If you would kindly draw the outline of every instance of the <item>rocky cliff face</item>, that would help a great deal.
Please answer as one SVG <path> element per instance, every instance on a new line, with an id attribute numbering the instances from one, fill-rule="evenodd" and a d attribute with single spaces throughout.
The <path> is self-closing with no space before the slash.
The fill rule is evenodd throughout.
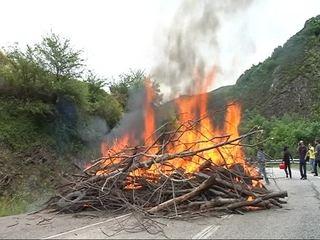
<path id="1" fill-rule="evenodd" d="M 307 115 L 311 113 L 312 109 L 312 102 L 311 89 L 310 84 L 311 80 L 301 76 L 298 76 L 291 81 L 293 82 L 283 85 L 277 84 L 275 80 L 275 82 L 268 91 L 271 92 L 269 100 L 262 106 L 261 110 L 264 116 L 272 116 L 281 117 L 285 113 L 291 114 L 292 113 L 297 113 L 303 115 Z"/>
<path id="2" fill-rule="evenodd" d="M 210 94 L 215 95 L 219 94 L 221 99 L 236 99 L 241 102 L 244 110 L 257 110 L 264 116 L 268 118 L 273 116 L 277 117 L 281 117 L 285 114 L 292 114 L 296 113 L 302 116 L 308 116 L 313 113 L 317 113 L 320 108 L 320 15 L 310 19 L 306 23 L 303 29 L 293 36 L 282 46 L 277 47 L 269 58 L 248 70 L 240 76 L 236 83 L 229 92 L 227 91 L 228 96 L 224 95 L 224 91 L 215 90 Z"/>
<path id="3" fill-rule="evenodd" d="M 315 113 L 320 113 L 320 28 L 320 15 L 307 21 L 304 28 L 292 37 L 282 46 L 276 47 L 269 58 L 245 71 L 238 79 L 235 85 L 222 87 L 209 93 L 209 99 L 208 106 L 210 117 L 219 123 L 224 121 L 224 113 L 222 109 L 227 105 L 230 100 L 239 101 L 242 107 L 242 114 L 246 111 L 256 111 L 266 118 L 276 117 L 280 118 L 286 114 L 290 115 L 295 114 L 301 115 L 301 117 L 308 117 Z M 164 112 L 160 115 L 166 115 L 168 107 L 172 102 L 168 102 L 162 106 Z"/>

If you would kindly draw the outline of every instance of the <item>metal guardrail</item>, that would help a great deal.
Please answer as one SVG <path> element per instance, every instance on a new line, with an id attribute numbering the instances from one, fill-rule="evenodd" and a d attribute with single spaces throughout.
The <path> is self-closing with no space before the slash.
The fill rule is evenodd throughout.
<path id="1" fill-rule="evenodd" d="M 283 160 L 281 159 L 273 159 L 269 160 L 266 160 L 266 165 L 271 164 L 278 164 L 283 162 Z M 291 164 L 295 164 L 299 163 L 299 159 L 293 159 L 291 162 L 290 160 Z M 249 165 L 258 165 L 258 163 L 259 162 L 255 161 L 250 162 L 252 163 L 248 162 Z"/>
<path id="2" fill-rule="evenodd" d="M 284 161 L 281 159 L 270 159 L 272 160 L 267 160 L 266 163 L 280 163 Z M 290 162 L 292 163 L 299 163 L 299 159 L 293 159 L 294 160 Z"/>
<path id="3" fill-rule="evenodd" d="M 271 160 L 266 160 L 266 162 L 265 163 L 267 168 L 272 167 L 274 167 L 274 165 L 284 162 L 283 161 L 282 159 L 269 159 Z M 247 164 L 255 167 L 258 168 L 258 163 L 257 161 L 253 161 L 251 162 L 247 162 Z M 291 164 L 299 164 L 299 159 L 296 159 L 296 158 L 291 161 Z"/>

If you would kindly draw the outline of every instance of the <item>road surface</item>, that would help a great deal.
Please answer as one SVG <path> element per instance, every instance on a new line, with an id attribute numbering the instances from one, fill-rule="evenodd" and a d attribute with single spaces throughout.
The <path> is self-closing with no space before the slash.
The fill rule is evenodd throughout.
<path id="1" fill-rule="evenodd" d="M 272 178 L 271 184 L 267 187 L 277 191 L 284 190 L 288 191 L 287 204 L 283 204 L 283 208 L 277 208 L 248 212 L 243 215 L 235 214 L 212 217 L 202 216 L 195 219 L 166 220 L 164 219 L 144 220 L 131 214 L 116 216 L 95 212 L 84 212 L 77 214 L 52 214 L 46 213 L 29 215 L 25 214 L 0 218 L 0 239 L 7 239 L 85 239 L 162 239 L 166 238 L 173 239 L 254 239 L 266 238 L 271 239 L 320 239 L 320 177 L 316 177 L 311 174 L 308 175 L 308 180 L 300 180 L 300 176 L 297 170 L 293 170 L 293 179 L 287 179 L 282 169 L 269 169 L 269 174 Z"/>

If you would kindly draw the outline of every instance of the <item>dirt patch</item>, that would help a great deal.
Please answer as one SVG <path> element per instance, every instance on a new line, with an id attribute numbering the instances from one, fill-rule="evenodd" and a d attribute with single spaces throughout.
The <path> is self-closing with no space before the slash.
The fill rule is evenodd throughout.
<path id="1" fill-rule="evenodd" d="M 68 175 L 70 173 L 76 171 L 72 158 L 63 158 L 49 148 L 38 146 L 32 149 L 22 150 L 18 152 L 12 152 L 7 148 L 1 145 L 0 150 L 0 197 L 2 201 L 0 208 L 12 208 L 12 210 L 0 211 L 0 214 L 4 215 L 24 213 L 39 207 L 44 202 L 53 194 L 55 187 L 60 186 L 65 183 L 64 180 Z"/>

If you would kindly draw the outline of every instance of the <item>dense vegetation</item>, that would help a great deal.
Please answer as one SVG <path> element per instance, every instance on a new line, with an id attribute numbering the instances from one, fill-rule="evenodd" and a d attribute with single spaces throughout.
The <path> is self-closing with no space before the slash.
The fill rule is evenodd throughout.
<path id="1" fill-rule="evenodd" d="M 304 28 L 293 36 L 282 46 L 276 47 L 271 55 L 263 62 L 253 66 L 241 75 L 234 86 L 229 86 L 216 90 L 211 93 L 212 99 L 214 94 L 215 99 L 222 99 L 224 103 L 228 100 L 232 99 L 240 101 L 242 106 L 242 115 L 241 132 L 244 133 L 256 125 L 264 129 L 264 133 L 261 140 L 271 139 L 265 142 L 265 147 L 269 155 L 273 158 L 281 158 L 284 145 L 289 146 L 295 157 L 297 157 L 296 146 L 298 141 L 302 139 L 307 143 L 314 143 L 315 138 L 320 138 L 319 121 L 320 113 L 319 109 L 320 101 L 320 69 L 320 14 L 306 21 Z M 256 149 L 247 149 L 247 154 L 255 156 Z M 211 106 L 214 107 L 217 100 L 213 100 Z M 250 141 L 256 141 L 256 138 Z"/>
<path id="2" fill-rule="evenodd" d="M 82 50 L 74 50 L 69 39 L 65 39 L 54 33 L 50 33 L 34 46 L 28 46 L 21 48 L 16 44 L 4 49 L 0 56 L 0 164 L 4 166 L 0 172 L 0 195 L 5 201 L 16 202 L 16 197 L 26 199 L 26 194 L 33 198 L 28 201 L 33 201 L 40 196 L 59 178 L 70 171 L 71 163 L 83 164 L 91 158 L 100 157 L 100 139 L 119 123 L 123 113 L 130 111 L 132 104 L 132 93 L 139 92 L 143 93 L 144 83 L 147 78 L 142 70 L 133 70 L 128 73 L 121 74 L 118 79 L 104 79 L 100 77 L 91 70 L 86 69 L 85 61 L 82 57 Z M 7 214 L 8 208 L 0 205 L 0 215 Z M 162 95 L 158 94 L 155 103 L 160 104 Z M 151 80 L 154 88 L 159 92 L 159 86 Z M 35 188 L 40 191 L 38 195 L 32 193 Z"/>
<path id="3" fill-rule="evenodd" d="M 174 111 L 169 111 L 168 105 L 163 104 L 159 84 L 140 70 L 134 70 L 121 74 L 118 78 L 104 79 L 91 70 L 86 68 L 85 61 L 82 57 L 83 50 L 77 50 L 72 47 L 70 39 L 65 39 L 51 32 L 38 43 L 24 48 L 14 45 L 4 49 L 0 54 L 0 156 L 0 216 L 28 211 L 31 203 L 41 202 L 64 175 L 70 174 L 74 167 L 85 163 L 88 159 L 98 157 L 100 141 L 110 130 L 117 127 L 123 115 L 132 111 L 136 104 L 134 96 L 145 93 L 145 80 L 149 78 L 157 94 L 153 104 L 157 107 L 159 124 L 174 117 Z M 240 132 L 245 133 L 257 125 L 264 130 L 262 135 L 246 140 L 255 147 L 245 149 L 246 154 L 255 157 L 257 148 L 253 143 L 263 140 L 268 155 L 273 158 L 281 158 L 283 146 L 289 146 L 295 157 L 298 157 L 295 149 L 298 141 L 302 139 L 307 143 L 313 143 L 314 139 L 320 138 L 319 108 L 320 104 L 320 69 L 320 15 L 308 20 L 302 30 L 292 37 L 282 46 L 278 46 L 265 61 L 253 66 L 242 74 L 234 86 L 226 86 L 209 93 L 209 107 L 212 119 L 218 122 L 223 121 L 223 114 L 216 114 L 215 110 L 220 109 L 230 100 L 238 100 L 242 106 L 242 119 Z"/>

